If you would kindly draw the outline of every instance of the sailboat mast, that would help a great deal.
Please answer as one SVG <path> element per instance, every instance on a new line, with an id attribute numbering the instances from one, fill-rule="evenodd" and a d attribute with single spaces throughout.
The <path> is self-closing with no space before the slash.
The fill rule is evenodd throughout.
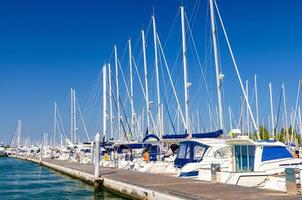
<path id="1" fill-rule="evenodd" d="M 54 133 L 53 138 L 53 144 L 56 145 L 56 141 L 57 127 L 57 104 L 55 101 L 54 108 L 54 125 L 53 123 L 54 127 L 53 126 L 54 130 L 53 135 Z"/>
<path id="2" fill-rule="evenodd" d="M 134 103 L 134 98 L 133 79 L 133 75 L 132 58 L 132 54 L 131 41 L 129 38 L 128 42 L 129 54 L 129 60 L 130 76 L 130 97 L 131 113 L 131 135 L 133 138 L 135 131 L 135 120 Z"/>
<path id="3" fill-rule="evenodd" d="M 117 119 L 118 123 L 118 137 L 120 137 L 121 133 L 121 117 L 120 106 L 119 89 L 119 76 L 118 67 L 118 63 L 117 48 L 115 44 L 114 48 L 115 62 L 115 68 L 116 84 L 116 93 L 117 105 L 118 121 Z"/>
<path id="4" fill-rule="evenodd" d="M 150 109 L 149 95 L 148 88 L 148 73 L 147 68 L 146 51 L 146 44 L 144 30 L 141 31 L 142 39 L 142 44 L 143 56 L 144 70 L 145 86 L 146 105 L 146 109 L 147 125 L 147 132 L 149 131 L 150 125 L 150 117 L 149 119 Z"/>
<path id="5" fill-rule="evenodd" d="M 156 82 L 157 100 L 157 130 L 160 137 L 163 133 L 162 132 L 162 123 L 159 121 L 162 119 L 161 114 L 161 106 L 160 89 L 159 76 L 158 55 L 157 38 L 156 22 L 155 19 L 154 14 L 152 17 L 153 31 L 154 49 L 155 62 L 156 78 Z"/>
<path id="6" fill-rule="evenodd" d="M 282 85 L 281 88 L 282 86 L 283 101 L 284 111 L 285 127 L 286 139 L 288 143 L 289 141 L 288 128 L 288 124 L 287 109 L 286 102 L 285 89 L 284 84 L 282 81 Z"/>
<path id="7" fill-rule="evenodd" d="M 258 93 L 257 80 L 257 76 L 255 73 L 254 78 L 254 82 L 255 86 L 254 84 L 255 90 L 255 102 L 256 106 L 255 104 L 256 108 L 256 121 L 258 129 L 259 129 L 259 116 L 258 101 Z"/>
<path id="8" fill-rule="evenodd" d="M 107 130 L 106 131 L 107 125 L 106 121 L 107 119 L 107 109 L 106 111 L 107 107 L 107 75 L 106 64 L 103 65 L 103 71 L 102 69 L 103 75 L 103 138 L 104 136 L 107 140 L 106 134 Z"/>
<path id="9" fill-rule="evenodd" d="M 111 133 L 110 137 L 113 138 L 113 113 L 112 98 L 112 91 L 111 76 L 111 66 L 112 65 L 108 64 L 108 72 L 109 70 L 108 74 L 109 78 L 108 76 L 109 84 L 109 99 L 110 115 L 110 135 Z"/>
<path id="10" fill-rule="evenodd" d="M 71 110 L 71 111 L 70 115 L 71 114 L 70 118 L 71 122 L 70 132 L 71 138 L 71 143 L 74 143 L 74 132 L 73 128 L 74 128 L 73 122 L 74 124 L 73 115 L 73 110 L 74 112 L 73 107 L 73 89 L 72 87 L 70 92 L 71 98 L 70 106 Z"/>
<path id="11" fill-rule="evenodd" d="M 74 120 L 73 124 L 74 128 L 73 126 L 74 136 L 74 143 L 77 143 L 77 138 L 78 140 L 77 135 L 77 127 L 76 112 L 76 92 L 74 88 L 73 90 L 73 120 Z"/>
<path id="12" fill-rule="evenodd" d="M 223 119 L 222 100 L 222 94 L 221 96 L 222 84 L 223 74 L 221 73 L 219 68 L 218 53 L 217 44 L 216 33 L 215 18 L 214 9 L 213 0 L 209 0 L 210 4 L 211 21 L 212 37 L 213 42 L 214 58 L 216 73 L 216 77 L 217 93 L 218 103 L 219 121 L 219 128 L 222 129 L 224 128 L 223 123 Z"/>
<path id="13" fill-rule="evenodd" d="M 274 129 L 275 125 L 274 124 L 274 113 L 273 104 L 272 89 L 272 84 L 270 81 L 269 86 L 270 101 L 271 117 L 271 125 L 272 137 L 275 138 Z"/>
<path id="14" fill-rule="evenodd" d="M 191 132 L 189 129 L 189 94 L 188 90 L 190 86 L 190 83 L 188 83 L 188 78 L 187 59 L 187 54 L 186 41 L 185 26 L 184 11 L 184 7 L 182 6 L 180 7 L 181 13 L 181 19 L 182 37 L 182 44 L 183 60 L 184 78 L 184 82 L 185 100 L 185 117 L 186 121 L 185 122 L 185 126 L 186 132 Z"/>

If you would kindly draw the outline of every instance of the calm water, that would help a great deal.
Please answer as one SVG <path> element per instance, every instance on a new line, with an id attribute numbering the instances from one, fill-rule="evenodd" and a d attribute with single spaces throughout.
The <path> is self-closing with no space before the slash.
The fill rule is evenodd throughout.
<path id="1" fill-rule="evenodd" d="M 68 177 L 33 163 L 15 159 L 9 158 L 0 158 L 0 200 L 11 199 L 73 199 L 99 199 L 103 200 L 113 199 L 117 200 L 124 199 L 113 194 L 103 191 L 94 196 L 93 187 L 86 184 L 78 180 L 72 179 Z"/>

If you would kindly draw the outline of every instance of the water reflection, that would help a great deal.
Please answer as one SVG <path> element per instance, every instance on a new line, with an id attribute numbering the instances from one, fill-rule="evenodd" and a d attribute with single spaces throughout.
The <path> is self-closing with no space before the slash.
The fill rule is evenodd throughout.
<path id="1" fill-rule="evenodd" d="M 61 199 L 71 200 L 76 199 L 83 199 L 108 200 L 114 199 L 118 200 L 123 198 L 107 192 L 101 190 L 98 194 L 94 194 L 94 188 L 81 181 L 76 180 L 33 163 L 28 162 L 20 160 L 9 158 L 0 158 L 0 200 L 13 199 Z"/>

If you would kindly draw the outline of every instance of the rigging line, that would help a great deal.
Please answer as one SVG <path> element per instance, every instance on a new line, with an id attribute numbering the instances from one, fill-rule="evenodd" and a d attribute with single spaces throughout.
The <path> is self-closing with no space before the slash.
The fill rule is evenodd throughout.
<path id="1" fill-rule="evenodd" d="M 274 129 L 274 131 L 276 131 L 278 126 L 280 113 L 282 100 L 283 92 L 283 91 L 281 88 L 280 95 L 278 105 L 277 117 L 276 122 Z"/>
<path id="2" fill-rule="evenodd" d="M 143 86 L 141 78 L 138 71 L 137 65 L 135 61 L 134 57 L 132 57 L 134 65 L 136 70 L 140 85 L 142 91 L 144 96 L 145 102 L 147 100 L 146 97 L 146 93 Z M 149 116 L 151 115 L 152 117 L 152 113 L 151 113 L 147 111 Z M 142 101 L 141 104 L 143 104 Z M 142 107 L 142 106 L 143 105 L 139 106 Z"/>
<path id="3" fill-rule="evenodd" d="M 118 63 L 120 71 L 122 75 L 122 80 L 123 78 L 124 85 L 126 89 L 127 95 L 130 101 L 130 98 L 131 100 L 130 94 L 126 81 L 122 68 L 120 62 L 118 58 Z"/>
<path id="4" fill-rule="evenodd" d="M 164 53 L 162 47 L 158 34 L 157 33 L 157 38 L 160 49 L 163 56 L 164 62 L 166 67 L 166 71 L 167 69 L 169 79 L 172 86 L 173 92 L 177 102 L 180 112 L 183 124 L 184 125 L 186 124 L 185 121 L 183 113 L 181 109 L 178 97 L 174 86 L 170 72 L 168 66 Z"/>
<path id="5" fill-rule="evenodd" d="M 60 112 L 59 106 L 57 104 L 57 112 L 58 116 L 61 126 L 64 137 L 67 138 L 66 135 L 65 129 L 63 124 Z"/>
<path id="6" fill-rule="evenodd" d="M 162 81 L 164 88 L 164 92 L 162 92 L 162 96 L 166 95 L 166 97 L 168 97 L 167 94 L 167 86 L 165 81 Z M 164 75 L 163 66 L 162 68 L 163 63 L 162 65 L 162 60 L 161 56 L 159 56 L 159 60 L 160 66 L 159 64 L 162 75 L 163 73 Z M 179 67 L 178 69 L 180 69 Z"/>
<path id="7" fill-rule="evenodd" d="M 228 36 L 225 29 L 224 24 L 221 17 L 218 7 L 215 0 L 213 0 L 215 5 L 216 10 L 219 18 L 219 20 L 221 24 L 224 34 L 231 57 L 236 71 L 240 84 L 245 100 L 246 101 L 249 113 L 252 119 L 253 125 L 256 131 L 257 135 L 258 139 L 259 137 L 259 131 L 254 118 L 249 102 L 245 91 L 244 88 L 239 71 L 237 64 L 237 63 L 233 54 L 233 52 L 229 41 Z"/>
<path id="8" fill-rule="evenodd" d="M 179 20 L 177 20 L 179 13 L 179 9 L 178 9 L 176 14 L 173 20 L 173 22 L 170 30 L 167 36 L 167 38 L 164 44 L 163 49 L 165 49 L 172 33 L 172 31 L 173 31 L 177 21 Z"/>
<path id="9" fill-rule="evenodd" d="M 302 81 L 300 79 L 298 86 L 298 90 L 296 99 L 296 103 L 294 113 L 294 117 L 291 131 L 291 135 L 293 135 L 294 130 L 293 130 L 295 126 L 295 123 L 297 114 L 298 104 L 299 104 L 300 90 L 302 85 Z"/>
<path id="10" fill-rule="evenodd" d="M 213 113 L 213 102 L 210 95 L 209 90 L 209 88 L 207 84 L 204 72 L 202 68 L 203 64 L 202 66 L 198 53 L 195 41 L 194 40 L 193 34 L 191 28 L 190 28 L 188 20 L 186 14 L 185 17 L 188 27 L 188 31 L 193 45 L 194 50 L 196 54 L 198 65 L 202 75 L 202 79 L 206 88 L 206 92 L 210 102 L 210 106 Z M 217 127 L 217 122 L 215 123 L 216 120 L 214 120 L 214 122 L 216 125 Z"/>
<path id="11" fill-rule="evenodd" d="M 126 113 L 124 109 L 124 105 L 122 104 L 120 105 L 122 109 L 122 113 L 125 118 L 126 122 L 127 125 L 129 130 L 131 130 L 131 127 L 128 120 Z M 117 110 L 117 103 L 116 98 L 118 98 L 120 102 L 122 102 L 120 96 L 115 98 L 115 94 L 112 94 L 113 99 L 114 103 L 114 104 Z M 121 118 L 120 121 L 120 122 L 122 126 L 125 136 L 128 142 L 128 140 L 127 133 L 123 122 Z M 115 88 L 116 88 L 116 84 L 115 79 L 116 81 L 115 77 L 111 77 L 113 78 L 112 84 L 113 83 Z"/>
<path id="12" fill-rule="evenodd" d="M 172 128 L 175 135 L 176 133 L 175 126 L 174 126 L 171 114 L 170 114 L 167 102 L 166 103 L 166 98 L 163 96 L 164 104 L 166 108 L 168 115 L 169 120 L 171 125 L 172 125 Z M 163 95 L 162 89 L 160 87 L 160 91 L 162 95 Z"/>
<path id="13" fill-rule="evenodd" d="M 122 119 L 117 119 L 120 120 L 120 123 L 122 126 L 125 138 L 126 138 L 127 142 L 129 142 L 127 135 L 127 133 L 124 126 Z M 118 108 L 116 99 L 114 95 L 115 94 L 112 94 L 112 98 L 114 102 L 114 104 L 117 110 L 117 108 Z M 129 131 L 130 129 L 130 124 L 129 124 L 126 116 L 126 122 L 128 125 Z M 122 110 L 125 111 L 123 109 L 123 105 L 121 105 Z M 115 84 L 115 81 L 112 82 Z M 121 97 L 116 97 L 119 98 Z M 125 114 L 124 112 L 122 113 Z"/>
<path id="14" fill-rule="evenodd" d="M 77 97 L 75 97 L 76 103 L 78 107 L 81 119 L 82 123 L 86 136 L 89 142 L 90 141 L 91 141 L 88 134 L 85 122 L 84 121 L 81 110 L 79 104 Z"/>

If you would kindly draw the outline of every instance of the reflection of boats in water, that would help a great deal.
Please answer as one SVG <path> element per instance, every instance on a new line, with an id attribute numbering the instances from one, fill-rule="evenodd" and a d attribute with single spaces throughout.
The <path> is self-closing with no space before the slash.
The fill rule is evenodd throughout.
<path id="1" fill-rule="evenodd" d="M 7 157 L 7 155 L 4 148 L 4 145 L 1 141 L 0 144 L 0 157 Z"/>

